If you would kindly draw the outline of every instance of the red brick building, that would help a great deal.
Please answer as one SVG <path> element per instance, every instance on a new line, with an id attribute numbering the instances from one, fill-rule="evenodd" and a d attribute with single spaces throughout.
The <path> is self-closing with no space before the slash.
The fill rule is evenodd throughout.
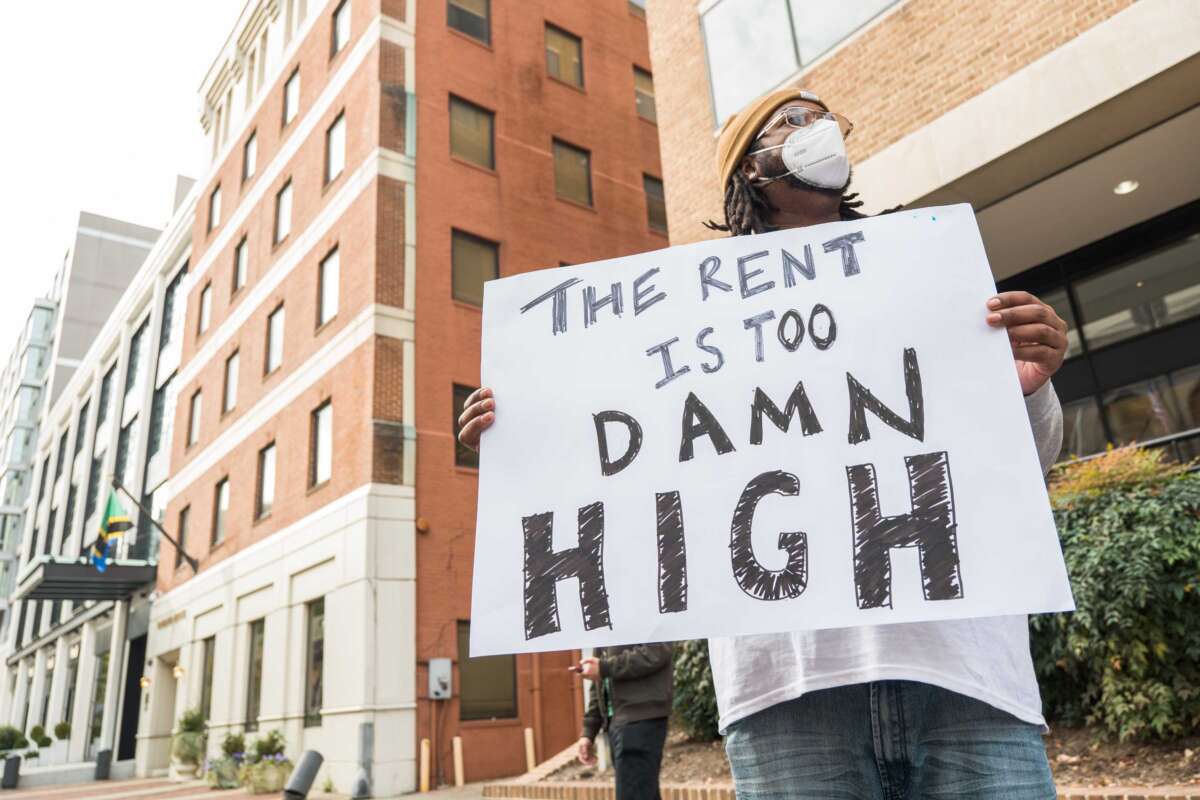
<path id="1" fill-rule="evenodd" d="M 200 89 L 214 159 L 197 187 L 169 483 L 157 501 L 199 571 L 163 545 L 145 669 L 153 681 L 141 733 L 149 743 L 165 739 L 183 709 L 199 707 L 208 721 L 211 752 L 226 732 L 284 732 L 290 755 L 316 748 L 326 757 L 324 772 L 342 792 L 364 771 L 378 797 L 415 788 L 419 740 L 432 740 L 434 778 L 451 779 L 451 740 L 461 735 L 468 781 L 522 772 L 524 728 L 532 728 L 539 759 L 553 754 L 577 738 L 582 691 L 565 670 L 571 654 L 467 659 L 476 472 L 472 455 L 456 447 L 454 421 L 464 394 L 478 384 L 482 282 L 500 276 L 665 246 L 665 222 L 645 22 L 638 5 L 621 0 L 511 6 L 480 0 L 249 0 Z M 454 664 L 451 698 L 431 700 L 428 663 L 441 657 Z M 165 749 L 148 746 L 139 752 L 140 772 L 166 768 Z"/>

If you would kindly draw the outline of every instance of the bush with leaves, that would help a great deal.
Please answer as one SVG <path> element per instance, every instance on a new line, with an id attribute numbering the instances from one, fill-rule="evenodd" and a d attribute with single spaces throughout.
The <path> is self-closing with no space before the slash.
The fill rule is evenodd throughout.
<path id="1" fill-rule="evenodd" d="M 63 721 L 55 725 L 54 730 L 54 737 L 60 741 L 64 741 L 69 739 L 71 732 L 71 725 L 67 722 Z"/>
<path id="2" fill-rule="evenodd" d="M 678 642 L 675 647 L 673 712 L 677 720 L 689 738 L 701 741 L 718 739 L 718 710 L 706 639 Z"/>
<path id="3" fill-rule="evenodd" d="M 1200 733 L 1200 473 L 1163 461 L 1160 451 L 1121 447 L 1089 461 L 1063 467 L 1052 477 L 1051 499 L 1078 610 L 1072 613 L 1031 617 L 1031 648 L 1048 716 L 1068 724 L 1090 724 L 1123 739 L 1172 738 Z"/>
<path id="4" fill-rule="evenodd" d="M 255 740 L 239 773 L 240 784 L 254 794 L 281 792 L 293 766 L 285 754 L 286 741 L 279 730 L 272 730 Z"/>
<path id="5" fill-rule="evenodd" d="M 27 739 L 21 731 L 13 726 L 9 725 L 4 725 L 0 727 L 0 752 L 5 752 L 28 747 L 29 743 Z"/>
<path id="6" fill-rule="evenodd" d="M 205 720 L 203 715 L 199 709 L 190 709 L 181 714 L 178 721 L 178 731 L 175 735 L 172 748 L 172 754 L 181 764 L 199 766 L 201 765 L 206 747 Z"/>

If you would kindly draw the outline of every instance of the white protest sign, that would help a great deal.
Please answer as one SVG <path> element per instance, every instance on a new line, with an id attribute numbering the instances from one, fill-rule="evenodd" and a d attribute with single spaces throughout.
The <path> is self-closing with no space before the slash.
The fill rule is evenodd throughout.
<path id="1" fill-rule="evenodd" d="M 973 212 L 960 205 L 686 245 L 587 265 L 532 272 L 487 283 L 484 302 L 482 383 L 496 391 L 497 419 L 482 439 L 470 654 L 480 655 L 861 625 L 1069 610 L 1073 602 L 1007 335 L 986 325 L 986 301 L 995 291 Z"/>

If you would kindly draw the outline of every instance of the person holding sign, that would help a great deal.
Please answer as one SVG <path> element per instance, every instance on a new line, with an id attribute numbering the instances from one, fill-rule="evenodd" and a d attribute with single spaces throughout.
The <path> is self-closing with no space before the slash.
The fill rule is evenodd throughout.
<path id="1" fill-rule="evenodd" d="M 1040 736 L 1045 726 L 1028 644 L 1027 620 L 1024 614 L 810 630 L 710 639 L 710 654 L 726 748 L 739 798 L 888 798 L 969 797 L 987 800 L 1052 798 L 1056 793 Z M 786 87 L 762 97 L 732 117 L 721 130 L 716 155 L 724 192 L 724 223 L 706 223 L 714 229 L 740 236 L 862 218 L 856 195 L 847 193 L 851 171 L 844 140 L 853 126 L 812 93 Z M 1067 347 L 1066 324 L 1049 306 L 1026 292 L 1005 292 L 989 298 L 979 312 L 990 326 L 1007 332 L 1042 471 L 1053 463 L 1062 442 L 1062 412 L 1050 380 L 1062 364 Z M 485 386 L 470 397 L 460 418 L 460 442 L 474 448 L 495 420 L 497 397 Z M 937 316 L 937 307 L 901 308 L 897 312 Z M 890 519 L 919 526 L 915 514 Z"/>

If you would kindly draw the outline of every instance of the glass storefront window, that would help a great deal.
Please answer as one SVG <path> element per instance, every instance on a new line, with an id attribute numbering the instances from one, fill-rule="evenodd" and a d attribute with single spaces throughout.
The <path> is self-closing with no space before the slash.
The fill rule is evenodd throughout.
<path id="1" fill-rule="evenodd" d="M 1195 234 L 1179 243 L 1156 251 L 1138 260 L 1078 282 L 1075 289 L 1084 323 L 1083 330 L 1091 349 L 1096 349 L 1200 314 L 1200 234 Z"/>
<path id="2" fill-rule="evenodd" d="M 1099 408 L 1094 397 L 1086 397 L 1079 400 L 1063 404 L 1063 440 L 1059 460 L 1086 455 L 1103 450 L 1106 445 L 1106 434 L 1101 420 Z"/>
<path id="3" fill-rule="evenodd" d="M 784 0 L 723 0 L 703 14 L 702 23 L 717 127 L 747 103 L 784 80 L 798 69 L 799 63 L 794 43 L 788 6 Z"/>

